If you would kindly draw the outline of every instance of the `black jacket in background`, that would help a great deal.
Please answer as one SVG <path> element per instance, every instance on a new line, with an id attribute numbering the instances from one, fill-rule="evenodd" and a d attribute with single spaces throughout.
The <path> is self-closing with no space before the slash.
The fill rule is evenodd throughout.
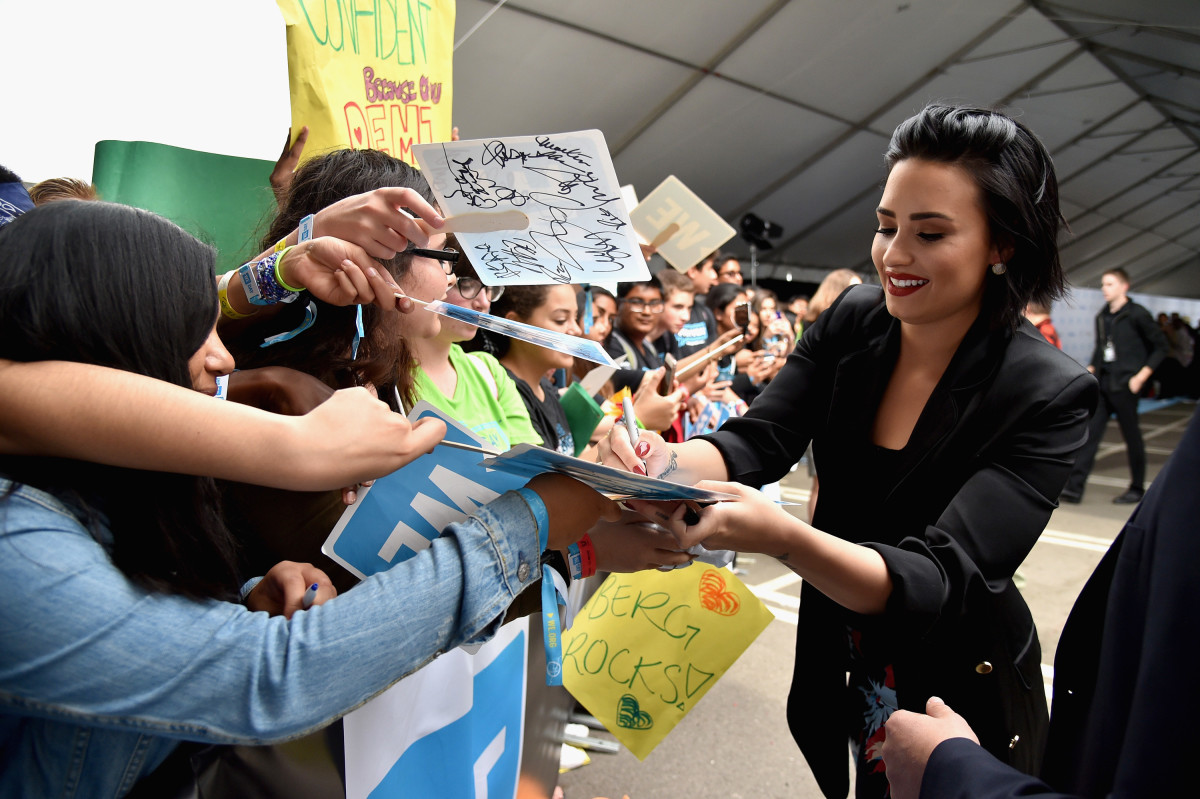
<path id="1" fill-rule="evenodd" d="M 1103 359 L 1106 342 L 1103 318 L 1107 309 L 1107 305 L 1095 316 L 1095 341 L 1091 364 L 1106 391 L 1122 389 L 1127 391 L 1130 378 L 1146 365 L 1153 370 L 1157 369 L 1168 353 L 1169 348 L 1165 335 L 1147 309 L 1129 300 L 1112 317 L 1112 338 L 1116 353 L 1116 361 L 1106 364 Z"/>

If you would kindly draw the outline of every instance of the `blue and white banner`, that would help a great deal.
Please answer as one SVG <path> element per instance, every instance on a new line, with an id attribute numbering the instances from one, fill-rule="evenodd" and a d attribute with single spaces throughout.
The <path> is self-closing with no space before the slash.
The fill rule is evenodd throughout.
<path id="1" fill-rule="evenodd" d="M 527 617 L 504 625 L 495 637 L 472 655 L 461 647 L 444 655 L 344 718 L 347 799 L 513 799 L 517 793 L 524 723 L 528 622 Z"/>
<path id="2" fill-rule="evenodd" d="M 479 506 L 491 501 L 506 491 L 524 486 L 528 478 L 487 469 L 480 465 L 484 457 L 481 453 L 439 446 L 431 454 L 425 455 L 360 491 L 358 501 L 346 510 L 322 548 L 323 552 L 361 578 L 389 568 L 429 546 L 448 524 L 462 520 Z M 408 416 L 414 421 L 430 416 L 442 419 L 447 425 L 446 440 L 486 448 L 487 444 L 467 428 L 422 400 Z"/>
<path id="3" fill-rule="evenodd" d="M 481 646 L 462 647 L 448 652 L 344 718 L 347 796 L 362 799 L 445 799 L 514 799 L 521 760 L 528 647 L 528 618 L 503 625 L 496 637 Z M 361 578 L 386 569 L 426 549 L 448 524 L 464 519 L 475 508 L 528 481 L 524 478 L 483 468 L 481 452 L 441 446 L 360 492 L 357 502 L 344 513 L 322 550 Z M 408 415 L 413 421 L 433 415 L 447 423 L 447 440 L 486 447 L 468 428 L 422 401 Z"/>

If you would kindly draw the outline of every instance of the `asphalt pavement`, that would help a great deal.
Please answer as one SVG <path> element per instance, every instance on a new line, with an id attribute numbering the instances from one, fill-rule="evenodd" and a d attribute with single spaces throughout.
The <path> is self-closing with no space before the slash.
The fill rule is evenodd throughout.
<path id="1" fill-rule="evenodd" d="M 817 799 L 821 794 L 787 727 L 784 713 L 794 654 L 800 579 L 769 557 L 739 557 L 739 574 L 777 617 L 686 718 L 642 762 L 624 749 L 616 754 L 591 753 L 591 763 L 560 775 L 565 799 L 673 799 L 742 798 Z M 1020 571 L 1025 581 L 1022 591 L 1034 614 L 1043 646 L 1043 669 L 1048 695 L 1052 688 L 1053 656 L 1063 624 L 1080 589 L 1134 508 L 1129 505 L 1114 505 L 1111 500 L 1128 487 L 1129 475 L 1124 446 L 1114 420 L 1109 425 L 1081 504 L 1060 506 Z M 1139 417 L 1147 448 L 1148 479 L 1155 477 L 1176 445 L 1195 408 L 1195 402 L 1181 402 L 1152 409 Z M 806 503 L 810 481 L 803 467 L 782 481 L 783 498 Z M 793 511 L 805 518 L 808 511 L 802 505 Z M 614 740 L 603 731 L 597 736 Z"/>

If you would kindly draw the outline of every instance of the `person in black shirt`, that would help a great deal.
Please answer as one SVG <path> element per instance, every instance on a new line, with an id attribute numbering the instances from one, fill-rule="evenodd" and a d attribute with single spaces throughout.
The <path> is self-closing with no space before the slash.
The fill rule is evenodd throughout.
<path id="1" fill-rule="evenodd" d="M 557 391 L 548 378 L 548 373 L 573 366 L 573 356 L 513 338 L 488 333 L 488 347 L 513 379 L 528 411 L 532 423 L 546 447 L 572 456 L 575 452 L 575 443 Z M 567 335 L 581 336 L 582 332 L 576 320 L 577 310 L 576 289 L 569 285 L 541 285 L 537 286 L 509 286 L 491 306 L 491 314 Z"/>
<path id="2" fill-rule="evenodd" d="M 1107 304 L 1096 317 L 1096 343 L 1088 370 L 1098 377 L 1100 384 L 1100 403 L 1092 419 L 1087 443 L 1080 453 L 1059 501 L 1077 503 L 1081 501 L 1087 477 L 1091 470 L 1110 415 L 1115 413 L 1126 447 L 1131 476 L 1130 488 L 1112 500 L 1119 505 L 1139 502 L 1144 494 L 1145 449 L 1137 418 L 1138 395 L 1146 381 L 1166 356 L 1168 349 L 1165 337 L 1148 310 L 1128 299 L 1129 280 L 1126 273 L 1119 268 L 1105 272 L 1101 281 L 1101 289 Z"/>
<path id="3" fill-rule="evenodd" d="M 987 750 L 1028 774 L 1037 771 L 1048 718 L 1040 677 L 1040 648 L 1031 614 L 1011 578 L 1044 529 L 1084 439 L 1097 396 L 1096 379 L 1026 326 L 1021 313 L 1028 301 L 1061 298 L 1065 282 L 1056 244 L 1061 219 L 1053 164 L 1044 146 L 1020 122 L 988 109 L 932 105 L 897 127 L 886 154 L 889 175 L 878 203 L 871 255 L 881 286 L 852 286 L 804 334 L 786 364 L 746 413 L 709 435 L 670 445 L 643 431 L 637 442 L 652 445 L 642 457 L 618 430 L 600 444 L 605 463 L 739 495 L 700 510 L 680 505 L 633 505 L 673 531 L 682 546 L 724 547 L 774 556 L 804 580 L 787 720 L 825 797 L 848 795 L 847 743 L 854 756 L 857 797 L 887 797 L 887 773 L 878 754 L 884 723 L 893 709 L 923 710 L 934 691 L 964 715 Z M 821 494 L 811 526 L 750 487 L 785 476 L 811 440 L 821 472 Z"/>
<path id="4" fill-rule="evenodd" d="M 620 284 L 618 291 L 618 314 L 609 338 L 605 345 L 606 351 L 615 358 L 627 356 L 630 368 L 644 370 L 657 369 L 661 364 L 661 359 L 650 339 L 664 308 L 664 304 L 661 284 L 657 277 L 652 276 L 648 281 Z"/>
<path id="5" fill-rule="evenodd" d="M 720 257 L 720 251 L 715 251 L 704 260 L 688 269 L 685 274 L 692 284 L 694 293 L 691 315 L 688 321 L 676 336 L 679 347 L 678 357 L 687 357 L 715 341 L 718 335 L 716 318 L 705 302 L 707 294 L 716 283 L 718 278 L 714 264 Z"/>

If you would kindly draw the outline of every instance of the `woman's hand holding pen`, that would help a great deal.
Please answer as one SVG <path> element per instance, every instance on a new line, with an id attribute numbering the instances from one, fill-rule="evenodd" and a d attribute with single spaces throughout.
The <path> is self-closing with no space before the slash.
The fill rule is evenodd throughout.
<path id="1" fill-rule="evenodd" d="M 282 561 L 270 569 L 262 579 L 246 597 L 245 604 L 252 611 L 263 611 L 271 615 L 282 615 L 290 619 L 296 611 L 321 604 L 337 595 L 337 591 L 326 574 L 320 569 L 311 564 Z M 309 591 L 312 585 L 317 585 L 316 593 Z M 306 595 L 311 597 L 306 603 Z"/>
<path id="2" fill-rule="evenodd" d="M 598 443 L 598 462 L 616 468 L 639 474 L 655 477 L 669 477 L 670 471 L 671 453 L 665 441 L 655 432 L 639 429 L 636 449 L 625 426 L 617 423 L 605 438 Z"/>

